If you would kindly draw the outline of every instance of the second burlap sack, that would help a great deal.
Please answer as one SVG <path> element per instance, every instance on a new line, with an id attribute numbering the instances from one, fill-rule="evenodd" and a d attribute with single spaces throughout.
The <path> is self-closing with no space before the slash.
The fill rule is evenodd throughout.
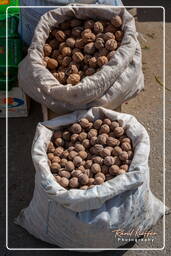
<path id="1" fill-rule="evenodd" d="M 150 143 L 148 134 L 144 127 L 133 116 L 123 113 L 119 113 L 108 109 L 95 107 L 87 111 L 78 111 L 38 124 L 32 147 L 32 157 L 36 171 L 35 178 L 35 186 L 33 198 L 28 207 L 23 209 L 16 220 L 16 223 L 26 229 L 29 233 L 42 240 L 55 245 L 65 248 L 116 248 L 128 242 L 126 239 L 122 240 L 115 232 L 117 229 L 125 232 L 138 231 L 138 234 L 148 231 L 151 227 L 155 225 L 159 218 L 165 214 L 165 207 L 163 203 L 153 195 L 150 188 L 149 179 L 150 173 L 148 163 L 150 148 Z M 134 151 L 134 156 L 128 172 L 87 190 L 72 189 L 67 190 L 59 185 L 56 181 L 49 168 L 47 154 L 47 147 L 54 131 L 60 127 L 64 126 L 77 122 L 83 117 L 87 118 L 91 121 L 106 117 L 112 120 L 122 120 L 127 134 L 132 140 Z M 134 232 L 130 238 L 136 239 L 138 235 Z"/>

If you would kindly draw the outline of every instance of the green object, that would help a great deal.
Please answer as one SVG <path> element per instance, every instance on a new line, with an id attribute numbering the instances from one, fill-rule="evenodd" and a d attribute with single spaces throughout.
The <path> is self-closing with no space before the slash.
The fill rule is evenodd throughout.
<path id="1" fill-rule="evenodd" d="M 19 6 L 19 0 L 7 0 L 9 1 L 5 0 L 2 0 L 0 4 L 0 14 L 6 14 L 6 8 L 10 6 Z M 8 11 L 9 14 L 18 14 L 20 10 L 18 9 L 20 8 L 9 8 Z"/>
<path id="2" fill-rule="evenodd" d="M 15 14 L 9 14 L 8 17 L 8 37 L 17 37 L 18 35 L 18 27 L 19 19 L 19 15 Z M 4 14 L 0 14 L 0 38 L 5 38 L 6 36 L 6 15 Z"/>
<path id="3" fill-rule="evenodd" d="M 15 87 L 15 84 L 17 80 L 18 68 L 9 68 L 8 71 L 8 90 L 10 90 L 14 85 Z M 4 67 L 0 67 L 0 91 L 5 91 L 6 89 L 6 68 Z"/>
<path id="4" fill-rule="evenodd" d="M 18 38 L 9 38 L 8 41 L 8 67 L 18 67 L 18 63 L 22 60 L 23 55 L 22 48 L 22 41 Z M 0 67 L 5 67 L 6 65 L 6 39 L 4 38 L 2 39 L 0 39 Z"/>
<path id="5" fill-rule="evenodd" d="M 6 11 L 7 7 L 12 6 L 17 6 L 17 8 L 8 8 L 8 16 L 7 14 L 8 22 L 8 90 L 12 89 L 12 87 L 16 86 L 17 81 L 18 69 L 18 64 L 21 60 L 23 55 L 22 50 L 22 41 L 19 39 L 18 34 L 19 12 L 20 12 L 19 5 L 19 0 L 0 0 L 0 90 L 5 91 L 6 89 Z"/>
<path id="6" fill-rule="evenodd" d="M 9 90 L 16 85 L 18 70 L 18 65 L 21 60 L 22 60 L 23 54 L 22 45 L 22 41 L 18 38 L 9 38 L 8 41 L 8 90 Z M 4 38 L 0 38 L 0 90 L 6 90 L 6 39 Z"/>

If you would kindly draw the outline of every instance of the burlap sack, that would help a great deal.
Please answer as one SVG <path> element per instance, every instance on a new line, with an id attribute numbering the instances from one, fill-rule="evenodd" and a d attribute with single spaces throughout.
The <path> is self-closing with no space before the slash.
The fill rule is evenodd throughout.
<path id="1" fill-rule="evenodd" d="M 37 238 L 55 245 L 66 248 L 116 248 L 128 242 L 119 240 L 113 231 L 118 229 L 128 232 L 134 231 L 144 232 L 151 228 L 165 212 L 165 208 L 162 202 L 155 197 L 150 190 L 149 181 L 149 173 L 148 160 L 150 148 L 149 137 L 144 127 L 131 115 L 120 113 L 107 109 L 95 107 L 87 111 L 78 111 L 38 124 L 32 148 L 32 157 L 36 171 L 35 180 L 35 188 L 33 198 L 30 204 L 26 209 L 22 210 L 16 222 Z M 86 117 L 91 120 L 95 120 L 99 118 L 104 118 L 104 116 L 108 117 L 113 120 L 123 120 L 123 124 L 127 129 L 127 135 L 132 139 L 134 150 L 134 156 L 128 172 L 103 183 L 88 190 L 81 190 L 75 189 L 67 190 L 59 185 L 56 181 L 50 170 L 46 153 L 48 144 L 51 138 L 53 131 L 59 127 L 79 121 L 82 117 Z M 137 234 L 133 234 L 130 238 L 135 239 Z"/>
<path id="2" fill-rule="evenodd" d="M 28 95 L 40 103 L 45 105 L 50 109 L 57 113 L 65 113 L 80 109 L 87 109 L 94 106 L 103 106 L 114 109 L 120 105 L 125 101 L 135 96 L 143 89 L 144 83 L 144 79 L 142 71 L 141 56 L 141 49 L 136 34 L 135 22 L 132 16 L 123 8 L 95 6 L 87 7 L 74 7 L 70 6 L 56 9 L 48 12 L 42 16 L 36 28 L 34 36 L 26 57 L 21 63 L 19 67 L 19 84 Z M 117 14 L 121 15 L 123 19 L 123 23 L 124 37 L 121 45 L 116 52 L 107 65 L 104 65 L 101 70 L 97 72 L 93 75 L 82 79 L 80 83 L 75 86 L 68 85 L 64 86 L 60 84 L 46 68 L 42 65 L 43 53 L 43 47 L 52 27 L 74 16 L 80 19 L 95 18 L 110 20 L 112 16 L 117 15 Z"/>

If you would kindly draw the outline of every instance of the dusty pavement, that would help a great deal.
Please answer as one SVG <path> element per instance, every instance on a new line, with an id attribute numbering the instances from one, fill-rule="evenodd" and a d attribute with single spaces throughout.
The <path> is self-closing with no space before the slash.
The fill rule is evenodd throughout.
<path id="1" fill-rule="evenodd" d="M 154 194 L 163 201 L 163 169 L 162 162 L 163 142 L 162 138 L 163 120 L 163 89 L 162 85 L 163 77 L 162 66 L 163 68 L 162 57 L 162 22 L 143 22 L 137 21 L 137 31 L 141 33 L 146 41 L 141 38 L 140 39 L 143 50 L 143 67 L 145 78 L 145 90 L 139 96 L 134 99 L 130 100 L 127 104 L 123 104 L 122 110 L 123 112 L 132 114 L 137 117 L 140 122 L 144 125 L 149 133 L 151 141 L 151 150 L 149 162 L 150 167 L 151 187 Z M 51 248 L 54 247 L 37 239 L 30 235 L 24 230 L 13 223 L 14 219 L 18 214 L 22 208 L 27 207 L 32 197 L 34 185 L 34 170 L 31 158 L 30 149 L 35 130 L 36 124 L 42 120 L 41 110 L 39 105 L 33 102 L 29 118 L 11 119 L 9 121 L 9 206 L 9 214 L 8 218 L 9 228 L 9 236 L 8 247 L 13 248 L 25 248 L 29 247 L 36 248 Z M 171 87 L 169 83 L 171 79 L 171 74 L 168 67 L 166 70 L 166 158 L 166 202 L 167 206 L 171 207 L 168 196 L 171 194 L 171 176 L 169 174 L 171 166 L 170 152 L 171 138 Z M 139 255 L 160 256 L 164 255 L 171 256 L 171 241 L 169 241 L 171 234 L 170 226 L 171 220 L 171 215 L 166 215 L 166 248 L 162 251 L 114 251 L 99 252 L 98 255 L 110 256 L 115 255 L 134 256 Z M 158 223 L 152 230 L 157 233 L 156 238 L 153 243 L 148 244 L 143 242 L 128 245 L 133 249 L 138 248 L 159 248 L 163 247 L 163 218 Z M 18 251 L 6 251 L 5 247 L 0 255 L 43 255 L 62 255 L 66 256 L 73 255 L 83 255 L 86 253 L 72 252 L 48 252 L 44 251 L 40 252 Z M 167 67 L 171 66 L 171 54 L 169 51 L 169 46 L 171 43 L 171 23 L 166 23 L 166 61 Z M 0 172 L 2 184 L 0 187 L 0 197 L 2 197 L 2 192 L 4 192 L 5 186 L 3 182 L 5 179 L 4 173 Z M 5 234 L 5 224 L 4 228 L 0 234 L 0 242 Z M 0 147 L 1 155 L 4 154 L 5 148 L 3 144 Z M 1 210 L 0 214 L 1 220 L 4 220 L 5 213 Z M 0 120 L 1 127 L 4 127 L 4 120 Z M 5 207 L 5 203 L 3 200 L 3 207 Z M 90 255 L 95 255 L 98 253 L 89 254 Z M 157 82 L 155 76 L 159 81 Z"/>

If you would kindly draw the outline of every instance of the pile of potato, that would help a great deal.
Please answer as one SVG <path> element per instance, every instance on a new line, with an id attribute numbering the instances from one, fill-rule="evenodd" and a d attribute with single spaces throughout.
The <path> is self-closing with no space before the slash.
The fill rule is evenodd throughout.
<path id="1" fill-rule="evenodd" d="M 104 20 L 97 20 L 95 21 L 91 19 L 87 20 L 80 20 L 75 18 L 62 23 L 51 31 L 49 37 L 46 42 L 44 46 L 44 56 L 43 63 L 60 83 L 64 85 L 68 84 L 75 85 L 79 83 L 84 77 L 93 75 L 95 72 L 99 71 L 102 66 L 108 63 L 108 62 L 120 45 L 123 37 L 123 31 L 121 30 L 122 20 L 120 16 L 114 16 L 110 21 Z"/>
<path id="2" fill-rule="evenodd" d="M 65 127 L 62 127 L 54 132 L 47 149 L 47 155 L 50 168 L 57 182 L 66 189 L 82 189 L 84 190 L 89 189 L 96 185 L 99 185 L 113 178 L 118 175 L 126 173 L 128 171 L 133 155 L 133 148 L 131 140 L 126 134 L 126 131 L 123 126 L 122 121 L 113 121 L 108 118 L 100 119 L 93 121 L 91 121 L 86 118 L 83 118 L 78 122 Z"/>

